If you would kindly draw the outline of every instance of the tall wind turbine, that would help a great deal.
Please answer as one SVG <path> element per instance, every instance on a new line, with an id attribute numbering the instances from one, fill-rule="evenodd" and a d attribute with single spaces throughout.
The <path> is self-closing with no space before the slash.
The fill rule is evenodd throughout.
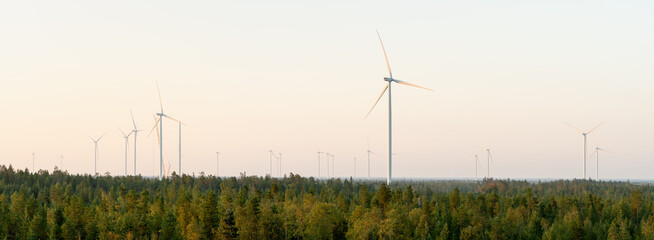
<path id="1" fill-rule="evenodd" d="M 127 171 L 128 157 L 128 153 L 129 139 L 130 135 L 134 132 L 130 132 L 129 134 L 125 134 L 125 133 L 122 129 L 118 128 L 121 133 L 122 133 L 125 140 L 125 176 L 127 176 Z"/>
<path id="2" fill-rule="evenodd" d="M 97 161 L 99 157 L 98 143 L 103 137 L 106 133 L 97 138 L 98 139 L 93 139 L 93 138 L 89 136 L 89 138 L 93 141 L 94 145 L 94 175 L 98 174 L 97 173 Z"/>
<path id="3" fill-rule="evenodd" d="M 598 145 L 595 149 L 595 151 L 590 155 L 591 157 L 596 154 L 596 180 L 599 181 L 599 175 L 598 177 L 599 167 L 599 153 L 600 151 L 604 151 L 607 152 L 612 153 L 612 152 L 602 148 L 599 148 Z"/>
<path id="4" fill-rule="evenodd" d="M 354 158 L 354 178 L 356 178 L 356 162 L 357 158 L 355 156 Z"/>
<path id="5" fill-rule="evenodd" d="M 270 177 L 274 176 L 272 174 L 272 159 L 274 155 L 275 157 L 275 155 L 272 149 L 269 149 L 269 173 Z"/>
<path id="6" fill-rule="evenodd" d="M 492 160 L 492 156 L 491 153 L 490 148 L 488 148 L 486 149 L 487 155 L 487 178 L 491 179 L 490 178 L 490 164 Z"/>
<path id="7" fill-rule="evenodd" d="M 138 129 L 135 123 L 134 117 L 132 112 L 130 109 L 130 114 L 132 119 L 134 128 L 133 127 L 132 133 L 134 133 L 134 175 L 136 175 L 136 171 L 137 153 L 137 135 L 139 131 L 143 131 Z"/>
<path id="8" fill-rule="evenodd" d="M 324 153 L 319 151 L 317 152 L 318 156 L 318 179 L 320 179 L 320 168 L 321 160 L 320 162 L 321 158 L 320 160 L 321 154 Z"/>
<path id="9" fill-rule="evenodd" d="M 370 178 L 370 157 L 373 152 L 370 149 L 370 143 L 367 151 L 367 165 L 368 169 L 367 170 L 367 176 L 369 180 Z"/>
<path id="10" fill-rule="evenodd" d="M 155 82 L 156 84 L 160 107 L 161 112 L 155 114 L 160 117 L 159 118 L 157 124 L 154 125 L 153 129 L 157 127 L 158 123 L 159 127 L 159 136 L 160 164 L 160 171 L 159 178 L 162 179 L 163 177 L 163 144 L 163 123 L 162 121 L 164 117 L 174 121 L 182 123 L 180 121 L 168 115 L 164 114 L 164 113 L 160 92 L 158 82 Z M 181 143 L 180 141 L 180 145 L 181 147 Z"/>
<path id="11" fill-rule="evenodd" d="M 478 154 L 476 154 L 474 155 L 475 159 L 475 181 L 478 181 L 478 169 L 479 163 Z"/>
<path id="12" fill-rule="evenodd" d="M 182 132 L 182 125 L 186 125 L 186 124 L 180 121 L 176 120 L 173 119 L 173 120 L 178 122 L 179 132 L 179 152 L 178 150 L 179 156 L 179 173 L 178 173 L 181 177 L 182 173 L 181 167 L 182 149 L 182 138 L 181 140 Z"/>
<path id="13" fill-rule="evenodd" d="M 391 184 L 392 172 L 392 120 L 391 87 L 393 82 L 400 84 L 419 88 L 431 91 L 433 92 L 434 90 L 413 84 L 393 78 L 390 66 L 386 52 L 382 41 L 380 36 L 378 32 L 377 33 L 378 37 L 383 51 L 386 62 L 387 68 L 389 72 L 389 77 L 384 77 L 384 81 L 388 81 L 382 92 L 366 116 L 366 118 L 368 117 L 376 105 L 387 90 L 388 90 L 388 152 L 388 161 L 387 184 L 389 185 Z"/>
<path id="14" fill-rule="evenodd" d="M 329 179 L 330 177 L 330 172 L 329 168 L 330 170 L 329 157 L 330 153 L 328 153 L 326 152 L 325 154 L 327 162 L 327 171 L 326 178 Z"/>
<path id="15" fill-rule="evenodd" d="M 585 132 L 578 128 L 568 123 L 564 123 L 575 129 L 580 133 L 583 135 L 583 166 L 582 164 L 583 170 L 583 179 L 586 179 L 586 170 L 587 150 L 587 135 L 594 131 L 596 129 L 605 122 L 601 122 L 601 123 L 597 125 L 597 126 L 586 132 Z"/>
<path id="16" fill-rule="evenodd" d="M 328 153 L 326 153 L 327 157 L 327 179 L 331 178 L 330 177 L 330 175 L 333 179 L 334 175 L 334 154 Z M 331 158 L 331 169 L 330 167 L 329 168 L 330 163 L 329 159 Z M 330 172 L 330 168 L 331 170 Z"/>
<path id="17" fill-rule="evenodd" d="M 216 158 L 217 156 L 216 161 L 217 159 L 216 163 L 217 169 L 216 171 L 217 171 L 216 177 L 219 177 L 219 156 L 220 152 L 216 152 Z"/>
<path id="18" fill-rule="evenodd" d="M 282 175 L 282 153 L 279 153 L 278 156 L 278 175 L 281 179 Z"/>

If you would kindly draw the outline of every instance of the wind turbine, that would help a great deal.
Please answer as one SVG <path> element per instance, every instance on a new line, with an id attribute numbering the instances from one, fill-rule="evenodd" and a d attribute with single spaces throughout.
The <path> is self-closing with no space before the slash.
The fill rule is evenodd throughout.
<path id="1" fill-rule="evenodd" d="M 491 161 L 493 161 L 491 153 L 490 148 L 488 148 L 486 149 L 487 155 L 487 178 L 491 179 L 490 178 L 490 165 Z"/>
<path id="2" fill-rule="evenodd" d="M 176 120 L 173 119 L 173 120 L 178 122 L 179 130 L 179 152 L 178 150 L 179 156 L 179 174 L 181 177 L 182 170 L 181 172 L 181 167 L 182 149 L 182 143 L 181 139 L 182 133 L 182 125 L 186 125 L 186 124 L 180 121 Z"/>
<path id="3" fill-rule="evenodd" d="M 478 169 L 479 163 L 478 154 L 476 154 L 474 155 L 475 159 L 475 181 L 478 181 Z"/>
<path id="4" fill-rule="evenodd" d="M 327 162 L 327 179 L 331 178 L 330 177 L 330 157 L 333 155 L 329 153 L 324 153 L 326 154 Z"/>
<path id="5" fill-rule="evenodd" d="M 373 152 L 370 149 L 370 143 L 367 151 L 367 165 L 368 169 L 367 170 L 367 176 L 369 180 L 370 178 L 370 157 Z"/>
<path id="6" fill-rule="evenodd" d="M 164 113 L 160 92 L 158 82 L 154 82 L 156 83 L 157 91 L 159 99 L 160 107 L 161 112 L 155 114 L 159 117 L 158 121 L 159 122 L 153 126 L 153 131 L 157 126 L 158 123 L 159 126 L 159 137 L 160 163 L 160 171 L 159 178 L 162 179 L 163 177 L 163 144 L 163 123 L 162 121 L 164 117 L 177 122 L 181 124 L 181 122 L 178 120 L 168 115 L 164 114 Z M 181 166 L 181 150 L 180 152 L 180 168 Z M 181 147 L 181 140 L 180 142 L 180 149 Z M 181 125 L 180 126 L 180 133 L 181 131 Z M 181 139 L 181 133 L 180 135 L 180 141 Z"/>
<path id="7" fill-rule="evenodd" d="M 320 164 L 321 163 L 320 159 L 321 161 L 320 157 L 323 152 L 318 151 L 317 153 L 318 155 L 318 179 L 320 179 Z"/>
<path id="8" fill-rule="evenodd" d="M 594 131 L 596 129 L 605 122 L 601 122 L 601 123 L 597 125 L 597 126 L 586 132 L 585 132 L 578 128 L 568 123 L 564 123 L 575 129 L 583 135 L 583 160 L 583 179 L 586 179 L 586 170 L 587 150 L 587 135 Z"/>
<path id="9" fill-rule="evenodd" d="M 334 166 L 335 158 L 334 154 L 330 154 L 331 158 L 331 172 L 332 170 L 331 175 L 333 179 L 335 176 L 335 170 Z"/>
<path id="10" fill-rule="evenodd" d="M 106 133 L 97 138 L 98 139 L 93 139 L 92 137 L 88 136 L 94 143 L 94 175 L 98 174 L 97 173 L 97 161 L 99 157 L 98 143 L 103 137 Z"/>
<path id="11" fill-rule="evenodd" d="M 128 156 L 129 137 L 133 132 L 128 133 L 130 134 L 125 134 L 125 133 L 122 129 L 118 128 L 123 135 L 123 136 L 125 140 L 125 176 L 127 176 L 127 172 Z"/>
<path id="12" fill-rule="evenodd" d="M 220 152 L 216 152 L 216 158 L 217 156 L 216 160 L 218 161 L 216 161 L 217 171 L 216 177 L 219 177 L 219 156 Z"/>
<path id="13" fill-rule="evenodd" d="M 591 157 L 596 154 L 597 154 L 596 157 L 596 180 L 599 181 L 598 173 L 599 171 L 599 152 L 601 151 L 603 151 L 607 152 L 612 153 L 612 152 L 602 148 L 599 148 L 598 145 L 595 149 L 595 151 L 590 155 Z"/>
<path id="14" fill-rule="evenodd" d="M 282 169 L 281 171 L 282 165 L 282 153 L 279 153 L 278 156 L 278 175 L 281 179 L 282 175 Z"/>
<path id="15" fill-rule="evenodd" d="M 354 178 L 356 178 L 356 162 L 357 158 L 355 156 L 354 158 Z"/>
<path id="16" fill-rule="evenodd" d="M 275 155 L 272 150 L 273 149 L 269 149 L 268 152 L 269 153 L 268 156 L 270 159 L 270 170 L 269 172 L 271 178 L 272 176 L 272 157 L 275 156 Z"/>
<path id="17" fill-rule="evenodd" d="M 132 131 L 133 134 L 134 132 L 134 175 L 136 175 L 136 171 L 137 153 L 137 135 L 139 131 L 143 131 L 138 129 L 135 123 L 134 117 L 132 112 L 130 109 L 130 114 L 132 119 L 134 128 Z"/>
<path id="18" fill-rule="evenodd" d="M 393 82 L 400 84 L 419 88 L 431 91 L 433 92 L 434 90 L 413 84 L 393 78 L 390 66 L 386 52 L 382 41 L 379 32 L 377 32 L 378 37 L 383 51 L 386 62 L 387 68 L 389 72 L 389 77 L 384 77 L 384 81 L 388 82 L 384 88 L 382 92 L 368 113 L 365 118 L 367 118 L 386 91 L 388 90 L 388 149 L 388 161 L 387 184 L 389 185 L 391 184 L 392 174 L 392 119 L 391 88 Z"/>

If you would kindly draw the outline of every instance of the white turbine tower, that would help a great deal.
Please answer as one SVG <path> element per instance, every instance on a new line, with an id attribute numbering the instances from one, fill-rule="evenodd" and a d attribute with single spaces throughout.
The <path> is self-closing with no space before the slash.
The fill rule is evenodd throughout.
<path id="1" fill-rule="evenodd" d="M 219 156 L 220 152 L 216 152 L 216 158 L 217 156 L 216 161 L 217 159 L 216 163 L 217 169 L 216 171 L 217 171 L 216 177 L 219 177 Z"/>
<path id="2" fill-rule="evenodd" d="M 564 123 L 575 129 L 580 133 L 583 135 L 583 166 L 582 164 L 583 170 L 583 179 L 587 179 L 586 170 L 587 150 L 587 135 L 594 131 L 596 129 L 605 122 L 601 122 L 601 123 L 597 125 L 597 126 L 586 132 L 585 132 L 578 128 L 568 123 Z"/>
<path id="3" fill-rule="evenodd" d="M 97 138 L 98 139 L 93 139 L 93 138 L 89 136 L 89 138 L 93 141 L 94 145 L 94 175 L 98 174 L 97 173 L 97 161 L 99 158 L 98 142 L 101 140 L 106 133 Z"/>
<path id="4" fill-rule="evenodd" d="M 336 159 L 334 156 L 334 154 L 330 155 L 332 156 L 332 176 L 333 178 L 336 177 L 336 174 L 333 173 L 336 171 L 336 168 L 334 168 L 334 162 Z"/>
<path id="5" fill-rule="evenodd" d="M 366 116 L 366 118 L 368 117 L 374 108 L 386 91 L 388 90 L 388 127 L 388 161 L 387 184 L 389 185 L 391 184 L 392 174 L 392 120 L 391 87 L 393 82 L 400 84 L 419 88 L 431 91 L 435 91 L 434 90 L 406 82 L 393 78 L 390 66 L 386 52 L 382 41 L 380 36 L 378 32 L 377 33 L 378 37 L 383 51 L 386 62 L 387 68 L 389 72 L 389 77 L 385 77 L 384 80 L 388 82 L 384 88 L 382 92 Z"/>
<path id="6" fill-rule="evenodd" d="M 490 165 L 492 160 L 494 165 L 494 161 L 493 161 L 491 153 L 490 148 L 488 148 L 486 149 L 487 155 L 487 178 L 491 179 L 490 178 Z"/>
<path id="7" fill-rule="evenodd" d="M 475 159 L 475 181 L 478 181 L 478 169 L 479 163 L 478 154 L 476 154 L 474 155 Z"/>
<path id="8" fill-rule="evenodd" d="M 318 179 L 320 179 L 320 168 L 321 160 L 320 162 L 321 158 L 320 160 L 321 154 L 324 153 L 319 151 L 317 152 L 318 156 Z"/>
<path id="9" fill-rule="evenodd" d="M 121 133 L 122 133 L 125 140 L 125 176 L 127 176 L 127 172 L 128 158 L 128 153 L 129 139 L 130 135 L 134 132 L 130 132 L 129 134 L 125 134 L 125 133 L 122 129 L 118 128 Z"/>
<path id="10" fill-rule="evenodd" d="M 599 153 L 600 151 L 604 151 L 609 153 L 613 153 L 611 151 L 601 148 L 598 147 L 598 145 L 595 149 L 595 151 L 589 156 L 591 157 L 595 155 L 596 153 L 596 181 L 599 181 L 599 173 L 598 175 L 599 169 Z"/>
<path id="11" fill-rule="evenodd" d="M 269 173 L 270 177 L 274 176 L 272 174 L 273 169 L 272 171 L 272 159 L 273 157 L 277 158 L 276 157 L 272 149 L 269 149 Z"/>
<path id="12" fill-rule="evenodd" d="M 278 175 L 281 179 L 282 175 L 282 153 L 279 153 L 278 156 Z"/>
<path id="13" fill-rule="evenodd" d="M 371 154 L 375 153 L 371 151 L 370 148 L 370 143 L 367 151 L 367 176 L 369 180 L 370 178 L 370 161 L 371 157 L 370 159 Z"/>
<path id="14" fill-rule="evenodd" d="M 134 128 L 133 128 L 132 132 L 134 135 L 134 175 L 136 175 L 136 171 L 137 167 L 136 168 L 137 156 L 137 135 L 139 131 L 143 131 L 142 130 L 138 129 L 135 123 L 134 117 L 132 112 L 130 109 L 130 114 L 132 119 Z"/>
<path id="15" fill-rule="evenodd" d="M 356 178 L 356 162 L 357 158 L 355 156 L 354 158 L 354 178 Z"/>
<path id="16" fill-rule="evenodd" d="M 178 122 L 179 132 L 179 141 L 178 139 L 179 147 L 179 152 L 178 150 L 179 156 L 179 171 L 178 173 L 181 177 L 182 173 L 181 167 L 182 151 L 182 138 L 181 140 L 182 132 L 182 125 L 186 125 L 186 124 L 180 121 L 176 120 L 173 119 L 173 120 Z"/>
<path id="17" fill-rule="evenodd" d="M 163 179 L 163 127 L 163 123 L 162 121 L 164 117 L 177 122 L 181 123 L 180 121 L 168 115 L 164 114 L 164 113 L 160 92 L 159 87 L 157 82 L 155 82 L 156 84 L 160 107 L 161 112 L 155 114 L 159 117 L 159 118 L 157 123 L 154 125 L 153 130 L 157 127 L 158 124 L 159 128 L 159 139 L 160 161 L 160 170 L 159 179 Z M 181 147 L 181 143 L 180 141 L 180 145 Z M 150 134 L 152 131 L 151 129 Z"/>

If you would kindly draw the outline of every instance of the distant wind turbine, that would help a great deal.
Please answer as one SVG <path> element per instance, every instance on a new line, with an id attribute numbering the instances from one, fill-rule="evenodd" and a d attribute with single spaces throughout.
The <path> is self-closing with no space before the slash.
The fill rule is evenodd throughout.
<path id="1" fill-rule="evenodd" d="M 490 178 L 490 167 L 491 161 L 493 161 L 491 153 L 490 148 L 488 148 L 486 149 L 487 155 L 487 178 L 491 179 Z M 494 162 L 493 163 L 494 165 Z"/>
<path id="2" fill-rule="evenodd" d="M 370 143 L 367 151 L 367 176 L 369 180 L 370 178 L 370 158 L 371 154 L 375 153 L 371 151 L 370 148 Z"/>
<path id="3" fill-rule="evenodd" d="M 158 123 L 154 125 L 153 130 L 157 127 L 158 124 L 159 128 L 159 136 L 160 164 L 160 172 L 159 177 L 161 180 L 164 176 L 163 167 L 164 169 L 163 162 L 163 127 L 163 123 L 162 121 L 164 117 L 177 122 L 181 124 L 182 123 L 178 120 L 168 115 L 164 114 L 164 113 L 160 92 L 158 82 L 155 82 L 159 99 L 160 107 L 161 112 L 155 114 L 159 116 Z M 180 167 L 181 165 L 181 157 L 180 158 Z M 180 142 L 180 149 L 181 147 L 181 140 Z M 181 139 L 181 133 L 180 135 L 180 141 Z M 181 130 L 181 125 L 180 128 Z M 181 152 L 180 155 L 181 156 Z"/>
<path id="4" fill-rule="evenodd" d="M 118 128 L 121 133 L 122 133 L 125 140 L 125 176 L 127 176 L 127 172 L 128 156 L 129 138 L 130 136 L 133 132 L 128 133 L 130 134 L 125 134 L 125 133 L 122 129 Z"/>
<path id="5" fill-rule="evenodd" d="M 133 127 L 132 133 L 134 133 L 134 175 L 136 175 L 136 171 L 137 167 L 136 168 L 137 156 L 137 135 L 139 131 L 143 131 L 138 129 L 135 123 L 134 117 L 132 112 L 130 109 L 130 114 L 132 119 L 134 128 Z"/>
<path id="6" fill-rule="evenodd" d="M 180 121 L 176 120 L 173 119 L 173 120 L 178 122 L 179 132 L 179 151 L 178 149 L 179 157 L 179 174 L 181 177 L 182 172 L 181 168 L 182 150 L 182 125 L 186 125 L 186 124 Z"/>
<path id="7" fill-rule="evenodd" d="M 281 179 L 282 175 L 282 153 L 279 153 L 278 156 L 278 175 Z"/>
<path id="8" fill-rule="evenodd" d="M 478 181 L 478 169 L 479 163 L 478 154 L 476 154 L 474 155 L 475 159 L 475 181 Z"/>
<path id="9" fill-rule="evenodd" d="M 599 169 L 599 153 L 600 151 L 604 151 L 607 152 L 612 153 L 611 151 L 601 148 L 598 147 L 598 145 L 595 149 L 595 151 L 589 156 L 591 157 L 595 155 L 596 155 L 596 180 L 599 181 L 599 173 L 598 175 Z"/>
<path id="10" fill-rule="evenodd" d="M 385 77 L 384 80 L 388 82 L 384 88 L 382 92 L 366 116 L 366 118 L 368 117 L 376 105 L 387 90 L 388 90 L 388 126 L 388 151 L 389 149 L 388 157 L 388 161 L 387 184 L 389 185 L 391 184 L 392 174 L 392 119 L 391 91 L 391 87 L 393 82 L 400 84 L 419 88 L 431 91 L 433 92 L 434 90 L 406 82 L 393 78 L 390 66 L 386 52 L 382 41 L 380 36 L 378 32 L 377 33 L 378 37 L 383 51 L 389 73 L 389 77 Z"/>
<path id="11" fill-rule="evenodd" d="M 217 169 L 216 171 L 217 171 L 216 177 L 219 177 L 219 156 L 220 152 L 216 152 L 216 158 L 217 156 L 216 161 L 217 159 L 216 163 Z"/>
<path id="12" fill-rule="evenodd" d="M 587 150 L 587 135 L 594 131 L 596 129 L 605 122 L 601 122 L 601 123 L 597 125 L 597 126 L 586 132 L 585 132 L 578 128 L 568 123 L 564 123 L 575 129 L 580 133 L 583 135 L 583 179 L 587 179 L 586 170 Z"/>
<path id="13" fill-rule="evenodd" d="M 93 141 L 94 145 L 94 174 L 95 176 L 98 172 L 97 171 L 97 161 L 99 158 L 98 142 L 101 140 L 106 133 L 97 138 L 98 139 L 93 139 L 93 138 L 89 136 L 89 138 Z"/>
<path id="14" fill-rule="evenodd" d="M 272 149 L 269 149 L 269 173 L 270 177 L 273 177 L 272 172 L 272 159 L 275 155 Z"/>
<path id="15" fill-rule="evenodd" d="M 355 156 L 354 158 L 354 178 L 356 178 L 356 162 L 357 158 Z"/>
<path id="16" fill-rule="evenodd" d="M 318 158 L 318 179 L 320 179 L 320 168 L 321 160 L 320 162 L 321 158 L 320 160 L 321 154 L 324 153 L 319 151 L 317 152 Z"/>
<path id="17" fill-rule="evenodd" d="M 327 162 L 327 172 L 326 176 L 328 180 L 330 177 L 330 153 L 325 153 L 326 158 Z"/>

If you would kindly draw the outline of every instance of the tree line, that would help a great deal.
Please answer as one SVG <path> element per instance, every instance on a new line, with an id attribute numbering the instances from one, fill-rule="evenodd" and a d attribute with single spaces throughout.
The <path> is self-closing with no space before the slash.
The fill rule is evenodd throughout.
<path id="1" fill-rule="evenodd" d="M 540 182 L 488 179 L 482 181 L 442 180 L 425 180 L 397 181 L 388 187 L 381 181 L 370 181 L 355 179 L 319 179 L 302 177 L 292 173 L 282 178 L 251 176 L 227 177 L 175 175 L 163 180 L 133 176 L 124 177 L 73 175 L 61 171 L 32 173 L 26 170 L 16 170 L 9 166 L 0 166 L 0 239 L 444 239 L 654 239 L 654 189 L 651 185 L 609 181 L 567 180 Z"/>

